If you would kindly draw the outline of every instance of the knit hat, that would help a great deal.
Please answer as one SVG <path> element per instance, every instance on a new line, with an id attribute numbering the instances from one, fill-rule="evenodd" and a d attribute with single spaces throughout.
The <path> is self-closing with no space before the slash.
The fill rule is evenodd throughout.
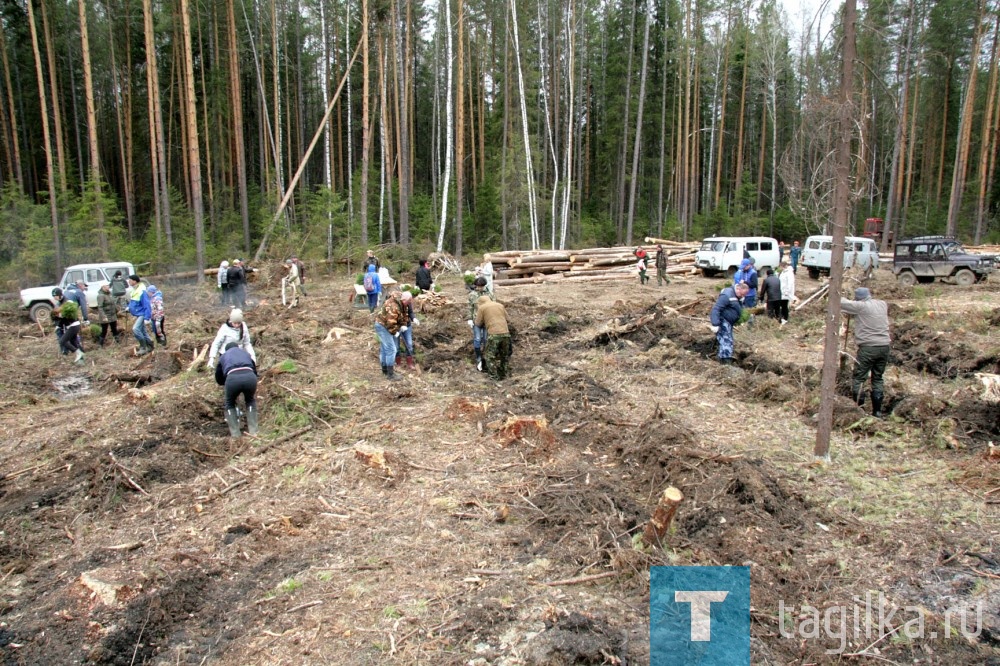
<path id="1" fill-rule="evenodd" d="M 403 291 L 400 297 L 402 302 L 406 303 L 412 300 L 412 296 L 411 292 L 407 291 Z"/>
<path id="2" fill-rule="evenodd" d="M 229 318 L 229 322 L 233 324 L 240 324 L 244 322 L 244 318 L 243 311 L 238 308 L 233 308 L 230 314 Z"/>
<path id="3" fill-rule="evenodd" d="M 228 268 L 230 264 L 228 260 L 223 260 L 220 265 L 220 267 L 227 268 Z"/>
<path id="4" fill-rule="evenodd" d="M 854 294 L 854 301 L 865 301 L 871 299 L 871 293 L 869 289 L 864 287 L 860 287 L 855 289 Z"/>

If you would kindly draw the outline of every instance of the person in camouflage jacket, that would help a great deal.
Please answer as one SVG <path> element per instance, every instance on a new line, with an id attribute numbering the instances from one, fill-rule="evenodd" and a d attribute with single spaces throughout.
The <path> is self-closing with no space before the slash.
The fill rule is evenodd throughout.
<path id="1" fill-rule="evenodd" d="M 394 366 L 399 347 L 399 336 L 403 329 L 407 328 L 408 320 L 408 314 L 401 301 L 400 292 L 396 290 L 390 293 L 375 316 L 374 329 L 380 345 L 380 359 L 383 375 L 390 380 L 395 380 Z"/>

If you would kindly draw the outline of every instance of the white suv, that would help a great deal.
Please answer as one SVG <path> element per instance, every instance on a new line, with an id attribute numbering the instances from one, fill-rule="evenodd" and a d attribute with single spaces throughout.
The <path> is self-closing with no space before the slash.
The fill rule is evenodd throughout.
<path id="1" fill-rule="evenodd" d="M 57 287 L 65 290 L 70 285 L 80 280 L 84 281 L 87 285 L 86 291 L 88 307 L 96 307 L 99 288 L 104 284 L 109 283 L 115 272 L 120 271 L 125 279 L 135 272 L 133 265 L 126 262 L 112 262 L 108 263 L 79 264 L 68 267 L 58 285 L 25 289 L 20 291 L 22 307 L 27 310 L 31 320 L 36 322 L 46 320 L 56 303 L 51 291 Z"/>

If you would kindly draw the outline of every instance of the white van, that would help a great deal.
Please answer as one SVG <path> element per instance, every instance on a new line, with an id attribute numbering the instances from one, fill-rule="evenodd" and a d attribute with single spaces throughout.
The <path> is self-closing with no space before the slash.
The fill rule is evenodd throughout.
<path id="1" fill-rule="evenodd" d="M 799 263 L 807 269 L 809 276 L 813 279 L 817 279 L 822 275 L 829 275 L 831 263 L 832 245 L 832 236 L 826 235 L 808 237 Z M 845 240 L 844 269 L 854 266 L 865 268 L 872 266 L 877 269 L 879 265 L 878 245 L 874 239 L 870 238 L 847 236 Z"/>
<path id="2" fill-rule="evenodd" d="M 777 267 L 779 263 L 779 254 L 778 243 L 774 238 L 766 237 L 711 237 L 703 240 L 701 247 L 696 254 L 696 265 L 702 272 L 705 277 L 712 277 L 724 271 L 730 278 L 734 275 L 744 257 L 744 249 L 755 259 L 755 266 L 759 274 L 764 275 L 767 269 Z"/>

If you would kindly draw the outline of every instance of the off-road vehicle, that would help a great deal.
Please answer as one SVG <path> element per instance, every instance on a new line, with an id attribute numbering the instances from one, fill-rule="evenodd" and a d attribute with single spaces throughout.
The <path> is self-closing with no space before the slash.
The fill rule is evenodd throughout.
<path id="1" fill-rule="evenodd" d="M 37 322 L 47 320 L 51 311 L 56 305 L 51 291 L 56 287 L 63 289 L 79 280 L 83 280 L 87 284 L 86 295 L 88 307 L 96 307 L 98 291 L 101 285 L 109 283 L 115 272 L 120 270 L 124 276 L 134 274 L 135 270 L 132 264 L 127 262 L 109 262 L 107 263 L 81 264 L 68 267 L 59 283 L 55 285 L 25 289 L 20 292 L 22 308 L 27 311 L 31 320 Z"/>
<path id="2" fill-rule="evenodd" d="M 918 283 L 930 283 L 938 279 L 946 280 L 962 286 L 968 286 L 985 279 L 996 269 L 996 255 L 969 254 L 956 239 L 944 236 L 922 236 L 899 241 L 895 245 L 893 271 L 901 285 L 912 285 Z"/>

